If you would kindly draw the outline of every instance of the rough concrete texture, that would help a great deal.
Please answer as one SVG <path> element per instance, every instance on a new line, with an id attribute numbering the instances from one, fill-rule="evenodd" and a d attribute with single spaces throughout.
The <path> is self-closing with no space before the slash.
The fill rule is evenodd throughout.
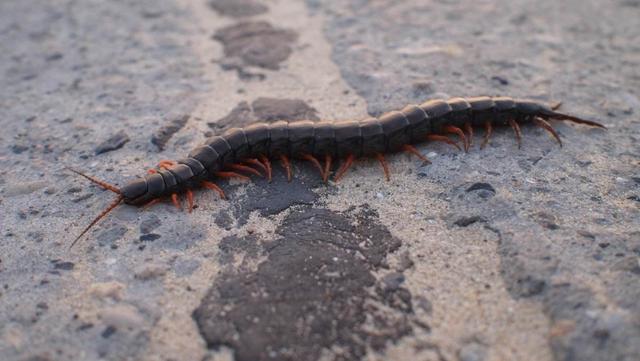
<path id="1" fill-rule="evenodd" d="M 125 1 L 7 0 L 0 2 L 0 206 L 0 360 L 474 360 L 638 360 L 640 349 L 640 150 L 639 2 L 635 1 L 480 1 L 246 0 L 129 0 Z M 229 127 L 281 118 L 338 119 L 360 118 L 431 98 L 497 94 L 530 97 L 550 103 L 563 101 L 563 110 L 604 122 L 609 131 L 564 124 L 555 125 L 565 142 L 561 149 L 542 131 L 525 125 L 523 148 L 518 149 L 510 129 L 497 130 L 488 147 L 465 154 L 436 143 L 418 147 L 434 161 L 428 167 L 405 155 L 389 156 L 393 179 L 384 183 L 376 161 L 359 161 L 340 184 L 323 185 L 311 165 L 296 162 L 292 184 L 278 167 L 273 182 L 222 182 L 228 201 L 207 190 L 196 192 L 197 209 L 190 215 L 163 203 L 146 210 L 121 206 L 69 251 L 70 242 L 114 197 L 63 169 L 70 165 L 118 185 L 164 159 L 180 158 L 207 136 Z"/>

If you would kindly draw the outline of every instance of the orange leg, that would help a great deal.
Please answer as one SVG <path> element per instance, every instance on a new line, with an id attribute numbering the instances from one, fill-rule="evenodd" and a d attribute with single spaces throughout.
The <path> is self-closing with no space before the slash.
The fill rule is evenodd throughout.
<path id="1" fill-rule="evenodd" d="M 375 155 L 378 160 L 383 168 L 384 173 L 387 181 L 390 181 L 390 173 L 388 165 L 385 159 L 383 154 L 379 153 L 375 153 L 377 154 Z"/>
<path id="2" fill-rule="evenodd" d="M 417 150 L 414 146 L 407 144 L 405 145 L 403 145 L 402 149 L 407 152 L 412 154 L 416 156 L 424 162 L 425 162 L 430 164 L 432 162 L 430 160 Z"/>
<path id="3" fill-rule="evenodd" d="M 292 175 L 291 166 L 288 157 L 284 155 L 280 155 L 280 159 L 286 171 L 287 175 L 288 182 L 291 182 Z"/>
<path id="4" fill-rule="evenodd" d="M 334 178 L 334 181 L 337 182 L 341 179 L 346 172 L 351 166 L 354 160 L 354 156 L 351 154 L 349 154 L 345 161 L 341 166 L 337 172 Z"/>
<path id="5" fill-rule="evenodd" d="M 194 197 L 193 193 L 191 189 L 187 189 L 186 192 L 188 203 L 188 213 L 191 213 L 194 207 Z"/>
<path id="6" fill-rule="evenodd" d="M 250 164 L 257 166 L 265 173 L 267 173 L 267 167 L 261 162 L 257 159 L 253 158 L 254 159 L 249 159 L 244 162 Z"/>
<path id="7" fill-rule="evenodd" d="M 558 142 L 560 146 L 561 148 L 562 146 L 562 142 L 558 134 L 557 133 L 549 123 L 545 120 L 543 118 L 535 117 L 533 120 L 535 124 L 544 129 L 548 131 Z"/>
<path id="8" fill-rule="evenodd" d="M 228 167 L 237 171 L 244 171 L 261 177 L 264 175 L 257 170 L 248 166 L 243 165 L 239 164 L 232 164 Z"/>
<path id="9" fill-rule="evenodd" d="M 182 210 L 182 207 L 179 201 L 178 196 L 176 193 L 173 193 L 171 196 L 172 203 L 180 210 Z"/>
<path id="10" fill-rule="evenodd" d="M 226 197 L 224 191 L 218 186 L 214 183 L 207 181 L 202 181 L 201 183 L 203 187 L 204 187 L 210 190 L 214 191 L 218 193 L 222 199 L 226 199 Z"/>
<path id="11" fill-rule="evenodd" d="M 481 145 L 481 149 L 485 147 L 488 144 L 490 136 L 492 135 L 492 124 L 490 121 L 486 121 L 484 125 L 485 125 L 485 132 L 483 142 Z"/>
<path id="12" fill-rule="evenodd" d="M 147 173 L 150 174 L 156 174 L 157 172 L 157 170 L 155 169 L 151 169 L 147 170 Z"/>
<path id="13" fill-rule="evenodd" d="M 332 159 L 331 155 L 327 154 L 326 153 L 325 158 L 324 175 L 323 179 L 324 183 L 326 183 L 328 179 L 331 168 L 332 163 Z"/>
<path id="14" fill-rule="evenodd" d="M 157 167 L 160 168 L 167 169 L 172 166 L 175 166 L 177 163 L 175 161 L 169 160 L 162 160 L 158 163 Z"/>
<path id="15" fill-rule="evenodd" d="M 215 172 L 214 175 L 221 178 L 237 178 L 242 180 L 249 181 L 250 179 L 249 177 L 239 174 L 235 172 L 219 171 L 221 172 Z"/>
<path id="16" fill-rule="evenodd" d="M 465 152 L 468 152 L 469 146 L 468 140 L 467 139 L 463 131 L 459 128 L 454 126 L 448 125 L 442 128 L 442 129 L 445 133 L 454 134 L 458 135 L 463 142 Z"/>
<path id="17" fill-rule="evenodd" d="M 517 122 L 513 119 L 508 119 L 508 121 L 513 130 L 514 130 L 516 138 L 517 138 L 518 147 L 520 150 L 521 146 L 521 131 L 519 126 Z"/>
<path id="18" fill-rule="evenodd" d="M 319 171 L 322 179 L 324 180 L 325 178 L 324 170 L 320 163 L 313 155 L 309 154 L 303 154 L 302 157 L 304 159 L 311 162 Z"/>
<path id="19" fill-rule="evenodd" d="M 461 150 L 461 149 L 457 143 L 451 139 L 445 136 L 433 134 L 429 134 L 431 135 L 427 135 L 426 139 L 432 141 L 437 141 L 446 143 L 455 147 L 459 150 Z"/>
<path id="20" fill-rule="evenodd" d="M 473 144 L 473 129 L 472 125 L 470 121 L 466 121 L 464 127 L 465 125 L 465 129 L 468 135 L 469 142 L 469 146 L 470 148 Z"/>
<path id="21" fill-rule="evenodd" d="M 157 198 L 148 202 L 141 207 L 144 209 L 146 209 L 162 201 L 162 199 L 161 198 Z"/>
<path id="22" fill-rule="evenodd" d="M 271 164 L 269 160 L 266 156 L 262 155 L 261 154 L 259 158 L 266 168 L 267 178 L 268 176 L 268 181 L 271 182 L 272 178 L 272 169 Z"/>

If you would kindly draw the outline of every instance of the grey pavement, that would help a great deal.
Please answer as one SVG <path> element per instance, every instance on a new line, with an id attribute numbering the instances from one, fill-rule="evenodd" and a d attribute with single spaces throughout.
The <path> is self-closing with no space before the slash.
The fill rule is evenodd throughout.
<path id="1" fill-rule="evenodd" d="M 306 0 L 4 0 L 0 2 L 0 328 L 0 360 L 423 360 L 427 361 L 570 360 L 640 360 L 640 58 L 640 2 L 633 0 L 498 1 L 444 0 Z M 206 138 L 232 127 L 273 120 L 359 119 L 430 99 L 478 95 L 526 97 L 550 104 L 562 103 L 562 111 L 605 123 L 607 131 L 567 123 L 553 123 L 565 142 L 561 148 L 541 129 L 523 125 L 524 140 L 520 150 L 510 129 L 497 129 L 488 147 L 480 151 L 480 129 L 468 155 L 442 144 L 423 144 L 417 148 L 433 161 L 429 166 L 405 154 L 388 156 L 393 178 L 385 182 L 376 160 L 360 160 L 341 182 L 324 185 L 311 165 L 296 162 L 291 184 L 278 166 L 272 180 L 220 182 L 229 199 L 207 190 L 197 190 L 194 213 L 180 212 L 167 201 L 146 209 L 122 205 L 70 250 L 71 241 L 114 197 L 65 169 L 68 165 L 120 186 L 162 160 L 182 157 Z"/>

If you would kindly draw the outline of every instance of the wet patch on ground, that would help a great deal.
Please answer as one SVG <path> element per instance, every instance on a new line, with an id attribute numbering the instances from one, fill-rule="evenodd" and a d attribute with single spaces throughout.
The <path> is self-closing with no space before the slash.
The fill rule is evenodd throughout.
<path id="1" fill-rule="evenodd" d="M 95 154 L 97 155 L 119 149 L 123 147 L 130 139 L 124 130 L 120 130 L 120 131 L 113 135 L 103 142 L 98 145 L 95 150 Z"/>
<path id="2" fill-rule="evenodd" d="M 246 223 L 252 212 L 257 211 L 263 216 L 275 215 L 293 206 L 300 205 L 308 205 L 315 204 L 320 195 L 313 190 L 322 187 L 327 187 L 323 182 L 316 169 L 312 168 L 309 164 L 301 162 L 295 162 L 292 166 L 294 174 L 290 183 L 288 182 L 285 171 L 278 166 L 274 173 L 272 182 L 269 182 L 264 179 L 259 179 L 255 180 L 255 184 L 248 191 L 246 195 L 234 201 L 232 206 L 232 210 L 237 224 L 241 226 Z M 232 186 L 231 197 L 234 197 L 234 192 Z"/>
<path id="3" fill-rule="evenodd" d="M 184 115 L 184 116 L 170 120 L 153 134 L 151 138 L 151 143 L 157 146 L 160 151 L 164 150 L 167 143 L 175 133 L 179 131 L 185 126 L 189 119 L 189 115 Z"/>
<path id="4" fill-rule="evenodd" d="M 220 133 L 232 127 L 244 127 L 253 123 L 260 122 L 290 121 L 303 120 L 318 120 L 317 111 L 303 100 L 297 99 L 283 99 L 262 97 L 256 99 L 250 104 L 244 101 L 240 103 L 226 116 L 214 122 L 208 122 L 209 127 Z"/>
<path id="5" fill-rule="evenodd" d="M 308 161 L 294 159 L 291 163 L 292 177 L 289 182 L 286 172 L 279 161 L 272 161 L 273 174 L 271 183 L 264 178 L 252 177 L 251 183 L 237 183 L 233 184 L 225 183 L 220 185 L 231 201 L 228 209 L 215 216 L 215 221 L 218 226 L 227 229 L 246 224 L 251 214 L 256 211 L 262 216 L 270 216 L 275 215 L 293 206 L 318 204 L 320 196 L 322 191 L 330 191 L 332 186 L 323 182 L 317 169 L 312 166 Z"/>
<path id="6" fill-rule="evenodd" d="M 254 0 L 209 0 L 209 6 L 221 15 L 237 18 L 248 17 L 262 14 L 268 11 L 268 6 Z"/>
<path id="7" fill-rule="evenodd" d="M 211 349 L 225 345 L 233 349 L 236 360 L 317 360 L 326 352 L 335 353 L 335 360 L 354 360 L 363 358 L 369 349 L 380 351 L 388 345 L 413 332 L 411 293 L 402 286 L 405 277 L 397 271 L 378 281 L 373 273 L 386 270 L 386 257 L 400 247 L 401 242 L 380 224 L 377 213 L 365 206 L 360 210 L 341 213 L 306 206 L 292 212 L 277 230 L 275 240 L 260 240 L 257 236 L 233 237 L 221 242 L 221 262 L 226 265 L 232 255 L 242 252 L 250 257 L 260 254 L 266 259 L 254 271 L 228 266 L 224 274 L 217 280 L 193 315 L 201 334 Z"/>
<path id="8" fill-rule="evenodd" d="M 289 57 L 292 52 L 292 46 L 298 37 L 297 33 L 291 30 L 276 27 L 265 21 L 245 21 L 222 28 L 217 31 L 213 38 L 223 43 L 225 59 L 221 62 L 224 68 L 231 69 L 231 68 L 242 69 L 246 66 L 262 68 L 272 70 L 278 70 L 281 64 Z"/>

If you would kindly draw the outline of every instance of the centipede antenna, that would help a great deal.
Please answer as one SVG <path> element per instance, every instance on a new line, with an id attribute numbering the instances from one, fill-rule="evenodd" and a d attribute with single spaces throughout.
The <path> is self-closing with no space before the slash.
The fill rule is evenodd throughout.
<path id="1" fill-rule="evenodd" d="M 539 114 L 542 118 L 559 120 L 565 120 L 580 124 L 603 128 L 604 129 L 608 129 L 604 125 L 594 121 L 587 120 L 577 117 L 559 112 L 554 110 L 550 111 L 543 112 L 543 114 Z"/>
<path id="2" fill-rule="evenodd" d="M 115 186 L 100 180 L 96 178 L 83 173 L 79 171 L 69 167 L 64 167 L 67 169 L 87 179 L 103 188 L 103 189 L 111 191 L 117 194 L 121 194 L 121 190 L 117 187 Z"/>
<path id="3" fill-rule="evenodd" d="M 567 120 L 576 123 L 581 124 L 598 127 L 605 129 L 608 129 L 603 125 L 597 122 L 592 121 L 583 119 L 568 115 L 560 113 L 557 113 L 557 116 L 552 116 L 552 118 L 554 118 L 562 120 Z"/>
<path id="4" fill-rule="evenodd" d="M 69 248 L 70 249 L 80 240 L 82 236 L 86 234 L 95 224 L 103 218 L 115 208 L 123 201 L 124 197 L 125 196 L 119 195 L 113 202 L 94 219 L 81 233 L 72 243 Z"/>

